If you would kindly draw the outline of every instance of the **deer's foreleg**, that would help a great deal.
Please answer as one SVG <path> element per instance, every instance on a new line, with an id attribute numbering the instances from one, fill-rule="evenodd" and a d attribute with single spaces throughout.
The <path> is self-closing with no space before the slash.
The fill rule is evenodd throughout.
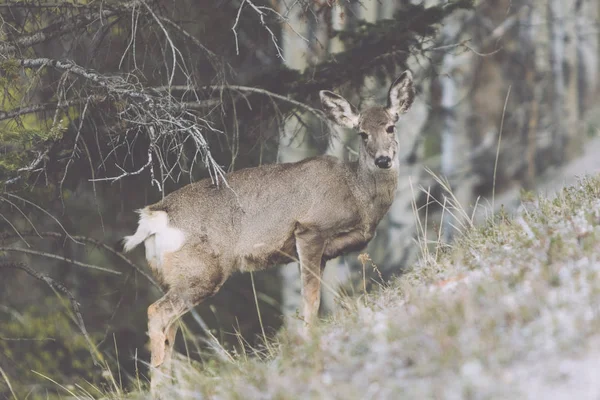
<path id="1" fill-rule="evenodd" d="M 314 322 L 318 314 L 320 302 L 320 292 L 322 269 L 322 260 L 324 247 L 324 243 L 321 237 L 316 233 L 308 231 L 296 231 L 296 246 L 301 269 L 303 308 L 303 315 L 305 323 L 309 326 Z"/>

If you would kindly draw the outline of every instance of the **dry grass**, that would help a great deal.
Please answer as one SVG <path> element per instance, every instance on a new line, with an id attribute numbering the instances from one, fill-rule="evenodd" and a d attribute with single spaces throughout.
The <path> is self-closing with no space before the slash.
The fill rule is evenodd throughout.
<path id="1" fill-rule="evenodd" d="M 600 337 L 600 178 L 586 178 L 576 187 L 564 189 L 556 199 L 531 199 L 514 218 L 499 215 L 484 227 L 469 227 L 451 248 L 428 244 L 421 254 L 428 255 L 408 273 L 375 293 L 362 298 L 344 298 L 339 311 L 322 323 L 306 338 L 292 330 L 283 331 L 269 341 L 268 351 L 258 352 L 255 357 L 234 356 L 230 361 L 217 361 L 203 365 L 190 364 L 188 359 L 176 363 L 175 383 L 167 390 L 169 399 L 206 398 L 231 399 L 367 399 L 563 398 L 599 398 L 600 387 L 596 377 Z M 130 393 L 129 398 L 144 398 L 147 393 Z"/>

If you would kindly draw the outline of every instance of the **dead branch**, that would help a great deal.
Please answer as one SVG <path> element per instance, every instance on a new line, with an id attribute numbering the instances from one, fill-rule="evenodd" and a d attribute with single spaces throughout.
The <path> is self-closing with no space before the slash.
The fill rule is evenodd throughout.
<path id="1" fill-rule="evenodd" d="M 5 195 L 25 203 L 37 209 L 55 221 L 59 226 L 67 237 L 77 243 L 78 243 L 67 231 L 58 219 L 53 215 L 42 207 L 33 202 L 26 199 L 13 193 L 5 193 Z M 5 201 L 10 204 L 16 207 L 13 202 L 7 201 L 5 197 L 0 196 L 0 201 Z M 18 207 L 16 208 L 20 211 Z M 35 231 L 35 226 L 34 229 Z"/>
<path id="2" fill-rule="evenodd" d="M 85 98 L 80 98 L 63 101 L 60 104 L 56 102 L 52 103 L 36 104 L 7 111 L 0 111 L 0 121 L 15 118 L 24 115 L 39 112 L 45 112 L 43 111 L 66 109 L 72 106 L 82 104 L 89 102 L 95 103 L 100 102 L 107 98 L 104 96 L 100 96 L 92 95 Z"/>
<path id="3" fill-rule="evenodd" d="M 162 290 L 160 286 L 154 279 L 139 266 L 129 259 L 116 249 L 96 239 L 90 237 L 76 235 L 71 237 L 80 243 L 88 243 L 109 252 L 124 262 L 147 279 L 151 284 L 160 290 Z M 0 232 L 0 242 L 19 237 L 48 238 L 52 238 L 58 240 L 66 241 L 67 237 L 63 234 L 58 232 L 46 231 L 39 232 L 37 231 L 31 231 L 29 232 L 19 232 L 19 235 L 6 232 Z"/>
<path id="4" fill-rule="evenodd" d="M 253 93 L 262 95 L 288 103 L 311 113 L 327 124 L 330 124 L 329 120 L 325 115 L 323 111 L 312 107 L 304 103 L 276 93 L 261 88 L 238 85 L 212 85 L 200 87 L 195 87 L 187 85 L 174 85 L 172 86 L 165 86 L 152 88 L 152 90 L 159 91 L 183 91 L 206 90 L 206 89 L 222 91 L 226 90 L 233 91 L 237 91 L 247 93 Z"/>
<path id="5" fill-rule="evenodd" d="M 82 67 L 70 61 L 41 58 L 35 59 L 17 59 L 23 68 L 45 68 L 49 67 L 81 77 L 105 91 L 116 101 L 121 101 L 122 109 L 118 115 L 120 119 L 128 124 L 129 128 L 119 135 L 122 139 L 126 137 L 128 132 L 145 132 L 150 140 L 148 148 L 150 162 L 134 172 L 123 171 L 120 175 L 100 179 L 115 182 L 127 176 L 138 174 L 148 168 L 151 173 L 151 184 L 156 185 L 161 192 L 167 179 L 177 180 L 172 174 L 173 168 L 165 163 L 167 153 L 171 153 L 173 149 L 178 149 L 179 153 L 176 159 L 179 161 L 184 148 L 183 143 L 191 139 L 195 147 L 194 159 L 199 154 L 214 184 L 226 183 L 224 178 L 225 174 L 221 166 L 217 164 L 210 153 L 208 143 L 204 136 L 203 129 L 220 133 L 210 122 L 190 112 L 185 102 L 181 102 L 169 94 L 159 93 L 145 88 L 138 82 L 136 77 L 128 74 L 107 76 Z M 154 176 L 154 166 L 158 166 L 161 172 L 161 181 L 157 180 Z"/>
<path id="6" fill-rule="evenodd" d="M 49 258 L 64 261 L 74 265 L 86 268 L 93 269 L 117 275 L 121 275 L 121 272 L 98 266 L 77 261 L 66 257 L 44 252 L 22 248 L 0 247 L 0 252 L 17 252 Z"/>
<path id="7" fill-rule="evenodd" d="M 122 77 L 118 75 L 114 76 L 106 76 L 84 68 L 68 60 L 60 60 L 45 58 L 39 58 L 35 59 L 16 59 L 23 68 L 37 68 L 52 67 L 58 70 L 69 72 L 84 78 L 93 82 L 112 93 L 122 95 L 140 100 L 144 102 L 152 102 L 152 96 L 134 88 L 133 85 L 128 82 Z"/>
<path id="8" fill-rule="evenodd" d="M 250 0 L 242 0 L 238 9 L 234 23 L 231 29 L 234 35 L 236 47 L 236 54 L 239 54 L 239 45 L 237 28 L 244 5 L 247 4 L 253 9 L 258 16 L 261 25 L 269 34 L 277 52 L 277 54 L 284 62 L 283 50 L 275 34 L 266 22 L 264 17 L 269 13 L 275 14 L 279 20 L 287 25 L 302 39 L 308 43 L 308 39 L 303 36 L 298 32 L 294 28 L 289 22 L 288 18 L 282 15 L 273 8 L 264 6 L 258 6 Z M 295 2 L 292 7 L 296 6 Z M 302 5 L 298 5 L 299 8 Z"/>
<path id="9" fill-rule="evenodd" d="M 193 36 L 180 26 L 168 18 L 164 17 L 157 17 L 163 22 L 172 28 L 183 37 L 189 40 L 196 46 L 202 50 L 206 55 L 210 62 L 218 69 L 221 65 L 216 61 L 220 58 L 213 52 L 201 43 L 197 38 Z"/>
<path id="10" fill-rule="evenodd" d="M 30 34 L 16 38 L 14 41 L 0 45 L 0 53 L 5 55 L 18 50 L 23 50 L 30 47 L 65 35 L 83 29 L 88 25 L 98 20 L 106 19 L 115 16 L 132 7 L 138 0 L 122 4 L 119 9 L 111 9 L 105 8 L 98 12 L 89 12 L 89 9 L 82 10 L 89 13 L 87 15 L 83 13 L 76 16 L 75 20 L 62 20 Z"/>
<path id="11" fill-rule="evenodd" d="M 90 179 L 91 182 L 108 181 L 113 183 L 122 179 L 129 176 L 133 176 L 141 174 L 144 171 L 152 166 L 152 149 L 150 148 L 148 152 L 148 158 L 146 163 L 137 170 L 129 172 L 124 170 L 124 169 L 117 165 L 117 169 L 118 167 L 123 173 L 117 176 L 101 178 L 96 178 Z"/>

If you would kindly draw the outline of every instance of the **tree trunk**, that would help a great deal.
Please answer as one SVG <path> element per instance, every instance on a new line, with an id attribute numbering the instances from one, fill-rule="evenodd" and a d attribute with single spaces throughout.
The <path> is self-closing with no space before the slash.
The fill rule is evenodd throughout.
<path id="1" fill-rule="evenodd" d="M 284 33 L 284 57 L 289 68 L 301 70 L 323 61 L 328 53 L 329 41 L 328 23 L 327 18 L 331 18 L 328 4 L 323 1 L 317 1 L 312 4 L 313 10 L 303 15 L 303 8 L 298 5 L 294 19 L 289 21 L 294 30 L 288 26 Z M 297 110 L 295 114 L 289 117 L 286 121 L 280 136 L 278 162 L 295 162 L 319 154 L 313 135 L 319 130 L 320 122 L 311 113 L 302 113 Z M 298 262 L 294 262 L 282 267 L 281 271 L 282 283 L 282 310 L 285 317 L 292 317 L 298 313 L 301 303 L 301 289 L 300 268 Z M 290 323 L 293 319 L 287 318 L 286 323 Z M 308 42 L 300 36 L 308 39 Z"/>
<path id="2" fill-rule="evenodd" d="M 561 164 L 565 156 L 564 150 L 566 143 L 566 127 L 564 122 L 565 112 L 564 106 L 566 100 L 564 64 L 565 45 L 564 12 L 564 0 L 548 0 L 548 6 L 549 42 L 549 49 L 551 77 L 551 93 L 552 129 L 552 149 L 553 161 L 557 164 Z"/>
<path id="3" fill-rule="evenodd" d="M 578 0 L 575 5 L 576 21 L 575 19 L 577 62 L 578 80 L 577 84 L 578 92 L 578 119 L 583 116 L 585 112 L 589 110 L 597 85 L 598 55 L 598 37 L 590 34 L 595 30 L 594 24 L 597 22 L 599 5 L 598 2 L 589 0 Z"/>
<path id="4" fill-rule="evenodd" d="M 282 31 L 282 43 L 284 62 L 290 68 L 302 71 L 308 66 L 309 48 L 308 44 L 300 35 L 306 38 L 309 33 L 308 25 L 305 20 L 306 16 L 302 7 L 294 2 L 293 8 L 289 13 L 289 25 L 284 23 Z M 277 161 L 281 163 L 298 161 L 316 154 L 313 144 L 302 123 L 308 116 L 304 114 L 299 113 L 288 116 L 281 129 Z M 285 317 L 293 317 L 299 309 L 301 302 L 301 285 L 299 265 L 296 261 L 282 267 L 280 271 L 281 279 L 282 312 Z M 292 322 L 292 318 L 286 318 L 286 323 Z"/>
<path id="5" fill-rule="evenodd" d="M 331 313 L 336 307 L 335 299 L 338 288 L 350 279 L 350 266 L 346 263 L 344 255 L 329 261 L 323 275 L 323 281 L 321 297 L 321 310 L 325 313 Z M 332 134 L 326 153 L 343 160 L 348 159 L 348 147 L 352 147 L 352 142 L 356 142 L 356 133 L 349 129 L 345 129 L 331 124 Z M 331 19 L 332 29 L 338 31 L 344 30 L 347 26 L 352 17 L 347 3 L 335 2 L 332 8 Z M 329 46 L 329 50 L 330 54 L 335 54 L 345 50 L 343 44 L 337 37 L 330 39 Z"/>

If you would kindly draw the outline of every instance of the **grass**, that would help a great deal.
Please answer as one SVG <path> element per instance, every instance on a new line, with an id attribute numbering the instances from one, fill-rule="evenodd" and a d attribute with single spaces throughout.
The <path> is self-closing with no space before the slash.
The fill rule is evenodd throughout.
<path id="1" fill-rule="evenodd" d="M 341 300 L 339 311 L 321 323 L 306 337 L 293 329 L 284 330 L 269 340 L 264 349 L 255 349 L 255 356 L 233 355 L 199 365 L 182 356 L 175 364 L 175 381 L 167 390 L 169 399 L 207 398 L 230 399 L 301 399 L 556 398 L 567 395 L 579 398 L 599 398 L 600 384 L 595 377 L 600 350 L 600 242 L 600 177 L 582 179 L 577 186 L 566 188 L 554 199 L 529 197 L 516 216 L 499 215 L 483 226 L 471 227 L 472 220 L 464 223 L 463 235 L 450 247 L 419 238 L 424 257 L 406 274 L 369 295 Z M 147 398 L 147 393 L 136 391 L 125 396 L 129 398 Z M 453 210 L 451 198 L 446 211 L 467 217 L 466 213 Z M 109 398 L 120 398 L 120 391 L 115 391 Z"/>

